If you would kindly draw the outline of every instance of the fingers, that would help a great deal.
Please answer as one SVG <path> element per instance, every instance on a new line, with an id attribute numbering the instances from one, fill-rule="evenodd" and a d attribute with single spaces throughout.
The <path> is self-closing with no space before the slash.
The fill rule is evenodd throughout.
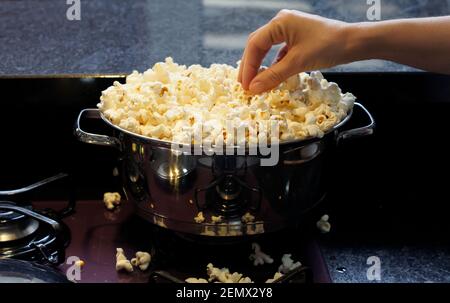
<path id="1" fill-rule="evenodd" d="M 266 70 L 258 74 L 251 82 L 249 86 L 249 90 L 254 94 L 258 94 L 271 89 L 275 87 L 288 78 L 298 72 L 299 65 L 298 67 L 295 61 L 295 56 L 293 51 L 290 51 L 279 61 Z"/>
<path id="2" fill-rule="evenodd" d="M 245 57 L 245 50 L 244 48 L 244 52 L 241 58 L 240 66 L 239 67 L 238 78 L 238 82 L 242 83 L 242 72 L 245 60 L 244 61 Z"/>
<path id="3" fill-rule="evenodd" d="M 272 22 L 260 28 L 250 36 L 246 47 L 244 53 L 240 68 L 238 79 L 241 82 L 244 89 L 248 90 L 250 83 L 258 73 L 258 71 L 263 60 L 267 53 L 273 45 L 283 42 L 281 31 L 277 30 L 277 26 Z"/>

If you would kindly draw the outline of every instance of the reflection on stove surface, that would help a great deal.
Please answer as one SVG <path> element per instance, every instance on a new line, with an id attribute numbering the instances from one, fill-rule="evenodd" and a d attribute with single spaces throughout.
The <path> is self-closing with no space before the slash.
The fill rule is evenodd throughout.
<path id="1" fill-rule="evenodd" d="M 146 283 L 151 282 L 162 282 L 168 282 L 160 273 L 170 280 L 183 281 L 188 277 L 207 278 L 206 269 L 207 264 L 211 263 L 220 268 L 227 267 L 232 272 L 239 272 L 257 282 L 263 282 L 272 277 L 281 263 L 281 258 L 283 254 L 291 253 L 293 259 L 301 262 L 305 266 L 296 278 L 298 282 L 329 282 L 329 275 L 319 249 L 313 238 L 306 236 L 308 232 L 300 232 L 296 229 L 288 230 L 278 233 L 258 235 L 247 237 L 230 237 L 222 238 L 199 236 L 174 232 L 154 225 L 135 215 L 133 211 L 133 204 L 128 201 L 124 201 L 120 208 L 112 212 L 105 209 L 102 202 L 97 200 L 77 202 L 77 213 L 65 219 L 72 232 L 72 241 L 67 250 L 67 256 L 77 256 L 86 263 L 81 275 L 81 283 L 102 282 Z M 132 259 L 137 251 L 145 251 L 151 253 L 152 261 L 148 271 L 140 271 L 137 267 L 132 273 L 115 271 L 115 252 L 118 247 L 123 248 L 127 259 Z M 249 257 L 252 252 L 252 242 L 260 244 L 263 251 L 271 256 L 274 260 L 273 264 L 254 266 Z M 65 270 L 69 265 L 63 264 L 60 270 Z M 55 203 L 45 203 L 50 207 Z"/>
<path id="2" fill-rule="evenodd" d="M 256 282 L 262 283 L 273 277 L 278 270 L 283 255 L 289 253 L 294 260 L 301 260 L 302 266 L 283 276 L 280 282 L 303 283 L 309 283 L 313 281 L 313 271 L 319 268 L 310 268 L 315 262 L 310 262 L 311 252 L 314 248 L 310 241 L 293 240 L 299 236 L 298 232 L 292 231 L 286 231 L 270 234 L 266 234 L 253 237 L 239 237 L 233 240 L 228 238 L 222 239 L 176 233 L 156 227 L 152 227 L 152 238 L 154 259 L 153 264 L 153 271 L 150 277 L 150 282 L 181 282 L 191 277 L 208 279 L 206 266 L 210 263 L 219 268 L 228 268 L 230 273 L 238 272 Z M 266 253 L 274 259 L 273 264 L 267 264 L 255 266 L 249 256 L 253 253 L 252 246 L 256 241 Z M 316 258 L 321 258 L 320 252 L 316 250 Z"/>

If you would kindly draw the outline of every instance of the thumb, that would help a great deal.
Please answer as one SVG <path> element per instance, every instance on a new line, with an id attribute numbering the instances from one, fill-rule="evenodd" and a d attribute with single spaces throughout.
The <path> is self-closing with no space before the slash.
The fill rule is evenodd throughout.
<path id="1" fill-rule="evenodd" d="M 299 67 L 300 66 L 296 66 L 294 58 L 294 52 L 290 51 L 281 60 L 273 65 L 267 69 L 259 73 L 251 82 L 249 88 L 250 92 L 254 94 L 258 94 L 266 91 L 272 89 L 291 76 L 298 73 Z"/>

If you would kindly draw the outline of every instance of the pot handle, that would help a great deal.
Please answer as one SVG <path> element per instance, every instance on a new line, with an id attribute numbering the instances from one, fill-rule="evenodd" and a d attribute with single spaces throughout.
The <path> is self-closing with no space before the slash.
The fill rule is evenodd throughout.
<path id="1" fill-rule="evenodd" d="M 74 133 L 78 140 L 85 143 L 98 145 L 105 146 L 110 146 L 118 148 L 120 147 L 120 142 L 117 138 L 104 135 L 101 135 L 87 132 L 82 130 L 80 124 L 81 119 L 84 115 L 90 119 L 100 119 L 100 114 L 99 110 L 94 108 L 89 109 L 84 109 L 80 112 L 76 121 Z"/>
<path id="2" fill-rule="evenodd" d="M 370 122 L 368 125 L 361 127 L 343 131 L 338 133 L 336 139 L 337 143 L 338 143 L 342 140 L 350 139 L 368 136 L 373 134 L 375 126 L 375 122 L 371 114 L 362 104 L 355 102 L 354 105 L 357 106 L 364 111 L 368 118 L 369 118 Z"/>

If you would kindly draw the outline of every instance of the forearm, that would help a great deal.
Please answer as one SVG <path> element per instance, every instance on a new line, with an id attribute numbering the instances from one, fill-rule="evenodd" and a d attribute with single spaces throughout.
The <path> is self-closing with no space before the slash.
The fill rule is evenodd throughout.
<path id="1" fill-rule="evenodd" d="M 419 68 L 430 71 L 450 74 L 450 16 L 444 17 L 408 19 L 394 20 L 370 23 L 368 22 L 349 24 L 347 31 L 347 46 L 346 57 L 343 61 L 348 62 L 369 59 L 384 59 Z"/>

